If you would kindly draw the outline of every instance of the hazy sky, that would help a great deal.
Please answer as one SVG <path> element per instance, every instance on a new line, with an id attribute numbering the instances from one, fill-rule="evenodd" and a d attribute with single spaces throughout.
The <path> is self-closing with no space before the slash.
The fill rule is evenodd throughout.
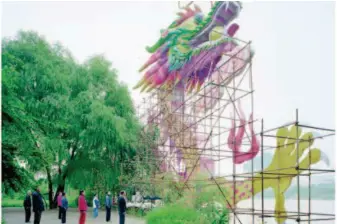
<path id="1" fill-rule="evenodd" d="M 301 121 L 323 127 L 334 128 L 335 124 L 334 115 L 334 37 L 334 16 L 335 2 L 248 2 L 243 4 L 243 9 L 237 22 L 241 25 L 237 35 L 240 39 L 251 40 L 256 53 L 254 58 L 253 65 L 255 96 L 255 117 L 264 119 L 266 128 L 274 127 L 295 119 L 295 109 L 299 108 Z M 160 29 L 167 27 L 175 17 L 178 8 L 176 2 L 46 2 L 10 2 L 3 4 L 2 27 L 2 36 L 14 36 L 19 29 L 34 30 L 43 35 L 51 42 L 59 41 L 70 50 L 78 61 L 82 62 L 93 54 L 103 53 L 119 71 L 119 78 L 131 88 L 142 77 L 136 72 L 149 56 L 143 47 L 153 44 L 159 36 Z M 319 145 L 330 157 L 334 158 L 334 139 L 329 139 Z M 206 12 L 209 7 L 209 3 L 203 2 L 199 4 Z M 136 103 L 141 99 L 137 91 L 132 93 Z"/>

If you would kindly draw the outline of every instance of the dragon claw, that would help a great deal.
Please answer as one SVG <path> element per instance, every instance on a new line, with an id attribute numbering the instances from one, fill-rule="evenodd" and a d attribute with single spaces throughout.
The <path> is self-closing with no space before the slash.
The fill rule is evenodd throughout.
<path id="1" fill-rule="evenodd" d="M 325 154 L 322 150 L 321 153 L 321 159 L 329 168 L 330 164 L 329 158 L 326 154 L 326 152 Z"/>

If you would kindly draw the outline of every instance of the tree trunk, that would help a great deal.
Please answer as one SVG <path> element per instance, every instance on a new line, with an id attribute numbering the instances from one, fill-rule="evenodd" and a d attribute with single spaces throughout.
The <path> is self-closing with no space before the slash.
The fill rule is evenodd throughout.
<path id="1" fill-rule="evenodd" d="M 53 203 L 53 188 L 51 175 L 49 167 L 46 167 L 47 174 L 48 186 L 48 191 L 49 205 L 49 209 L 53 209 L 54 208 Z"/>
<path id="2" fill-rule="evenodd" d="M 70 159 L 68 163 L 68 165 L 64 170 L 62 175 L 62 172 L 60 164 L 59 167 L 59 171 L 58 169 L 59 177 L 59 181 L 55 196 L 54 197 L 54 206 L 57 207 L 57 196 L 59 193 L 60 192 L 64 192 L 65 190 L 65 185 L 66 179 L 68 175 L 68 171 L 69 169 L 68 167 L 72 160 L 73 161 L 75 158 L 75 153 L 77 149 L 77 140 L 76 142 L 72 147 L 72 153 Z"/>
<path id="3" fill-rule="evenodd" d="M 60 192 L 64 192 L 65 190 L 65 181 L 67 176 L 67 172 L 65 171 L 62 176 L 62 173 L 59 173 L 59 181 L 58 186 L 56 190 L 56 194 L 54 196 L 53 204 L 56 208 L 57 206 L 57 197 L 59 193 Z"/>
<path id="4" fill-rule="evenodd" d="M 56 193 L 54 196 L 53 204 L 55 208 L 56 206 L 57 208 L 57 197 L 59 193 L 60 192 L 64 192 L 65 188 L 65 185 L 63 184 L 59 184 L 57 188 Z"/>

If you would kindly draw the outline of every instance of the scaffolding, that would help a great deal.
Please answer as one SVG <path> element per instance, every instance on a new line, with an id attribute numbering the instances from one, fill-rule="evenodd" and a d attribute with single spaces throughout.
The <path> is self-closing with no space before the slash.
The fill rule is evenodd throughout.
<path id="1" fill-rule="evenodd" d="M 224 199 L 227 203 L 232 216 L 233 223 L 257 223 L 256 217 L 260 218 L 263 223 L 276 216 L 281 217 L 282 213 L 265 204 L 269 199 L 264 190 L 267 180 L 273 179 L 277 181 L 286 177 L 295 178 L 296 192 L 295 209 L 288 209 L 284 217 L 288 220 L 294 220 L 299 223 L 310 223 L 316 221 L 335 220 L 334 213 L 315 212 L 312 206 L 312 176 L 333 173 L 335 169 L 320 169 L 309 166 L 304 168 L 300 166 L 301 156 L 299 145 L 304 141 L 301 137 L 300 130 L 314 130 L 315 136 L 310 141 L 317 139 L 321 140 L 334 136 L 335 130 L 316 127 L 300 123 L 298 109 L 294 121 L 276 128 L 265 130 L 263 120 L 253 119 L 254 109 L 254 91 L 252 71 L 252 55 L 244 62 L 245 66 L 236 69 L 235 63 L 239 63 L 242 58 L 238 57 L 240 52 L 251 48 L 250 43 L 236 39 L 242 47 L 236 54 L 230 55 L 216 67 L 216 72 L 220 80 L 208 80 L 198 92 L 189 94 L 180 92 L 173 88 L 169 89 L 158 88 L 149 93 L 137 108 L 138 117 L 144 125 L 144 131 L 152 131 L 156 126 L 160 131 L 160 135 L 157 139 L 155 145 L 148 145 L 154 153 L 151 157 L 147 152 L 142 161 L 157 166 L 151 182 L 154 186 L 158 182 L 164 182 L 166 173 L 175 173 L 183 183 L 183 187 L 176 186 L 176 190 L 182 194 L 186 190 L 190 189 L 190 183 L 204 180 L 194 178 L 194 174 L 201 170 L 207 171 L 209 175 L 206 180 L 212 185 L 218 186 L 220 191 L 225 179 L 226 185 L 230 182 L 234 196 L 239 184 L 249 182 L 253 187 L 258 182 L 261 186 L 262 192 L 259 197 L 252 192 L 253 196 L 246 200 L 245 209 L 237 203 L 236 196 L 228 198 L 223 194 Z M 256 166 L 255 158 L 246 162 L 251 169 L 245 170 L 242 164 L 238 165 L 233 162 L 235 154 L 228 146 L 228 136 L 234 121 L 234 131 L 243 127 L 240 123 L 243 119 L 247 120 L 240 111 L 239 105 L 243 105 L 245 113 L 249 113 L 252 118 L 246 124 L 262 130 L 257 133 L 245 130 L 240 146 L 247 148 L 251 147 L 253 137 L 260 137 L 260 151 L 258 155 L 261 161 L 260 166 Z M 275 144 L 277 137 L 276 133 L 279 128 L 287 128 L 291 126 L 296 126 L 296 138 L 291 139 L 297 152 L 296 161 L 292 166 L 265 171 L 265 154 L 269 152 L 273 154 L 281 147 Z M 300 193 L 303 188 L 308 188 L 307 199 Z M 149 182 L 140 179 L 136 184 L 144 184 Z M 309 203 L 305 207 L 300 203 L 305 200 Z M 221 69 L 226 66 L 227 74 Z M 306 179 L 306 184 L 301 183 L 302 179 Z M 310 155 L 308 164 L 312 163 Z M 228 68 L 234 69 L 228 73 Z M 303 155 L 307 153 L 311 146 Z"/>
<path id="2" fill-rule="evenodd" d="M 292 145 L 293 145 L 296 163 L 291 166 L 276 170 L 261 173 L 261 183 L 263 187 L 266 173 L 269 177 L 278 180 L 282 177 L 289 175 L 288 169 L 296 170 L 296 181 L 295 185 L 296 191 L 296 200 L 295 198 L 296 209 L 288 211 L 286 218 L 290 220 L 294 220 L 298 223 L 309 223 L 319 221 L 324 221 L 335 220 L 335 216 L 334 212 L 317 212 L 313 209 L 312 200 L 312 177 L 319 175 L 329 175 L 333 178 L 335 171 L 335 169 L 312 168 L 312 165 L 316 163 L 312 157 L 314 149 L 309 142 L 319 140 L 323 141 L 328 138 L 334 137 L 335 133 L 335 130 L 301 123 L 299 117 L 299 111 L 296 110 L 295 118 L 293 122 L 288 123 L 279 127 L 267 130 L 264 129 L 264 120 L 261 121 L 261 138 L 262 142 L 261 147 L 261 170 L 264 170 L 264 152 L 269 150 L 273 151 L 278 150 L 276 146 L 273 147 L 265 146 L 263 142 L 270 138 L 273 139 L 277 138 L 275 133 L 278 128 L 287 128 L 293 125 L 295 132 L 295 138 L 287 138 L 292 140 Z M 268 217 L 274 217 L 273 213 L 278 212 L 278 211 L 265 210 L 264 199 L 264 195 L 262 190 L 261 209 L 258 215 L 259 215 L 264 219 Z M 305 149 L 308 154 L 301 153 L 300 144 L 307 141 L 309 146 Z M 301 137 L 301 129 L 302 133 L 309 132 L 314 134 L 307 140 L 305 140 Z M 303 160 L 304 155 L 308 160 L 308 166 L 304 165 Z M 308 192 L 306 196 L 302 196 L 302 190 L 307 188 Z M 283 143 L 280 147 L 287 147 L 287 143 Z M 321 151 L 321 159 L 323 156 L 323 151 Z M 301 180 L 305 179 L 306 184 Z M 303 202 L 302 201 L 306 202 L 306 206 Z"/>

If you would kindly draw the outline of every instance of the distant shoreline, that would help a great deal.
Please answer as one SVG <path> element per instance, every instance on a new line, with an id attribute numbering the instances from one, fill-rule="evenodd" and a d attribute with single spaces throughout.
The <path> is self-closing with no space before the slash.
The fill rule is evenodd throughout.
<path id="1" fill-rule="evenodd" d="M 309 200 L 313 201 L 335 201 L 335 197 L 331 198 L 319 198 L 311 197 L 311 199 Z M 297 198 L 295 197 L 286 197 L 285 200 L 297 200 Z M 264 196 L 265 199 L 274 199 L 274 196 Z M 300 198 L 301 202 L 303 200 L 308 200 L 310 199 L 307 197 L 302 197 Z M 261 199 L 263 197 L 259 196 L 256 196 L 253 198 L 257 199 Z"/>

